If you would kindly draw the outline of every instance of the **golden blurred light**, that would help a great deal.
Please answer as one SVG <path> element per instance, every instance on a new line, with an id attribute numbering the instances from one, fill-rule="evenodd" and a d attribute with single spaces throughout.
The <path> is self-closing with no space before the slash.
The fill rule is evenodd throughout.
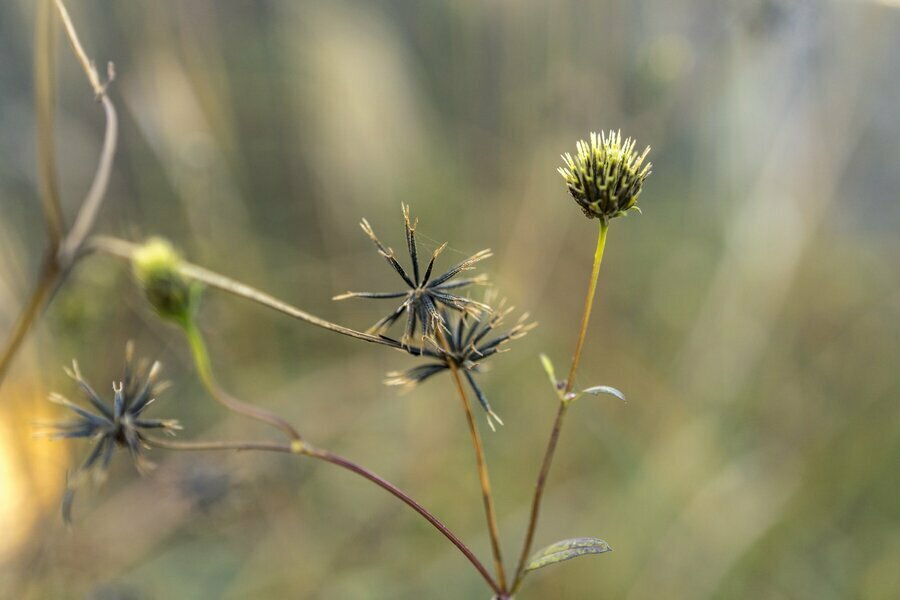
<path id="1" fill-rule="evenodd" d="M 26 501 L 29 483 L 24 475 L 22 465 L 17 459 L 17 450 L 9 427 L 0 420 L 0 529 L 5 533 L 0 538 L 0 559 L 6 558 L 22 541 L 33 518 L 33 514 Z"/>
<path id="2" fill-rule="evenodd" d="M 67 461 L 65 445 L 34 438 L 31 433 L 29 424 L 36 420 L 48 418 L 47 414 L 36 415 L 31 408 L 35 406 L 35 402 L 27 401 L 18 406 L 10 404 L 0 411 L 0 532 L 0 562 L 12 558 L 25 541 L 40 516 L 54 507 L 59 500 L 64 482 L 64 465 Z M 10 393 L 7 398 L 17 396 Z"/>

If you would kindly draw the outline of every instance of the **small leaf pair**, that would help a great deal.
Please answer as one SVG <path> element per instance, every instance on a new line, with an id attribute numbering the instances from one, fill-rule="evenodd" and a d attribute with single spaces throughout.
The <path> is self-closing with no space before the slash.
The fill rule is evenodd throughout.
<path id="1" fill-rule="evenodd" d="M 603 394 L 609 394 L 623 401 L 627 401 L 623 393 L 619 390 L 611 386 L 602 385 L 589 387 L 577 392 L 573 392 L 565 393 L 567 382 L 556 378 L 554 366 L 552 362 L 548 356 L 542 353 L 540 356 L 541 363 L 551 383 L 560 399 L 564 403 L 569 404 L 584 394 L 588 394 L 596 396 Z"/>

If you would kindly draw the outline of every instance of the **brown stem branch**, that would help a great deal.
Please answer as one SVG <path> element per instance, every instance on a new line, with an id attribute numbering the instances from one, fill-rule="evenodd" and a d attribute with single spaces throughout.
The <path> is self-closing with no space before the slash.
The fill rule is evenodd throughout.
<path id="1" fill-rule="evenodd" d="M 28 300 L 17 317 L 13 330 L 5 344 L 0 359 L 0 386 L 3 381 L 12 361 L 31 328 L 35 322 L 45 304 L 56 289 L 60 275 L 54 255 L 49 255 L 44 258 L 37 283 Z"/>
<path id="2" fill-rule="evenodd" d="M 55 251 L 64 236 L 64 229 L 59 190 L 54 134 L 55 100 L 55 52 L 54 25 L 51 0 L 41 0 L 37 6 L 35 37 L 35 60 L 34 64 L 37 159 L 38 175 L 42 208 L 48 236 L 48 246 Z"/>
<path id="3" fill-rule="evenodd" d="M 456 364 L 451 360 L 447 360 L 448 364 L 465 413 L 474 450 L 491 545 L 500 591 L 505 594 L 507 587 L 506 574 L 504 569 L 498 524 L 493 500 L 489 475 L 480 434 Z M 442 330 L 437 327 L 437 337 L 449 357 L 449 345 Z"/>
<path id="4" fill-rule="evenodd" d="M 72 228 L 66 234 L 60 207 L 53 130 L 54 93 L 53 88 L 53 40 L 50 1 L 40 2 L 36 36 L 36 56 L 35 60 L 38 163 L 43 211 L 48 230 L 48 242 L 42 267 L 34 290 L 18 316 L 13 330 L 0 355 L 0 385 L 8 368 L 38 316 L 65 280 L 74 265 L 95 221 L 106 194 L 118 138 L 118 122 L 116 110 L 106 93 L 106 87 L 113 75 L 111 63 L 107 83 L 101 83 L 98 73 L 82 47 L 67 11 L 61 0 L 56 0 L 55 4 L 74 52 L 82 66 L 94 92 L 104 109 L 106 127 L 98 165 L 92 184 L 80 207 Z"/>
<path id="5" fill-rule="evenodd" d="M 253 450 L 300 454 L 328 462 L 358 475 L 379 486 L 406 504 L 427 521 L 457 548 L 469 561 L 481 575 L 495 593 L 502 595 L 501 590 L 487 569 L 468 547 L 450 530 L 430 512 L 395 485 L 366 468 L 336 454 L 304 444 L 298 450 L 296 445 L 270 442 L 233 442 L 223 441 L 201 442 L 182 442 L 149 437 L 145 440 L 153 446 L 173 450 L 198 451 L 212 451 L 231 450 L 242 451 Z"/>
<path id="6" fill-rule="evenodd" d="M 564 418 L 568 406 L 565 402 L 560 402 L 548 444 L 539 473 L 531 506 L 529 521 L 523 545 L 517 565 L 516 573 L 511 592 L 515 593 L 519 588 L 524 577 L 524 567 L 531 551 L 539 517 L 542 499 L 560 435 Z"/>

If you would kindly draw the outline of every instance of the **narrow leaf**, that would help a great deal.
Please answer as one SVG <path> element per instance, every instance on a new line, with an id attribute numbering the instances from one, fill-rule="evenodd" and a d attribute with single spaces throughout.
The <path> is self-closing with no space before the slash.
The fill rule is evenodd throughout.
<path id="1" fill-rule="evenodd" d="M 598 538 L 582 537 L 559 541 L 540 550 L 531 557 L 525 571 L 532 571 L 553 564 L 566 561 L 583 555 L 604 553 L 613 550 L 606 542 Z"/>
<path id="2" fill-rule="evenodd" d="M 581 392 L 584 393 L 598 396 L 602 394 L 609 394 L 623 401 L 627 401 L 623 393 L 614 387 L 601 385 L 588 388 Z"/>
<path id="3" fill-rule="evenodd" d="M 554 367 L 552 362 L 547 355 L 540 353 L 540 359 L 544 369 L 548 376 L 553 387 L 556 388 L 558 383 L 556 378 L 555 373 Z"/>

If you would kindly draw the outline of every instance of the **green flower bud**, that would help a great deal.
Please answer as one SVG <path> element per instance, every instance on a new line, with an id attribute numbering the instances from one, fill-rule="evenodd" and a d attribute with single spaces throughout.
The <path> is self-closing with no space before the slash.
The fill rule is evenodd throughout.
<path id="1" fill-rule="evenodd" d="M 145 296 L 160 316 L 184 325 L 192 319 L 199 301 L 201 285 L 191 281 L 180 272 L 181 256 L 166 239 L 152 238 L 133 253 L 132 262 L 134 275 Z"/>
<path id="2" fill-rule="evenodd" d="M 640 154 L 634 153 L 635 141 L 628 137 L 623 143 L 620 131 L 599 134 L 591 133 L 589 142 L 582 140 L 577 143 L 577 154 L 574 158 L 568 153 L 562 156 L 566 164 L 557 170 L 565 180 L 568 190 L 588 218 L 609 219 L 624 215 L 631 208 L 639 210 L 635 204 L 642 189 L 643 183 L 651 171 L 652 163 L 642 164 L 650 150 L 649 146 Z"/>

